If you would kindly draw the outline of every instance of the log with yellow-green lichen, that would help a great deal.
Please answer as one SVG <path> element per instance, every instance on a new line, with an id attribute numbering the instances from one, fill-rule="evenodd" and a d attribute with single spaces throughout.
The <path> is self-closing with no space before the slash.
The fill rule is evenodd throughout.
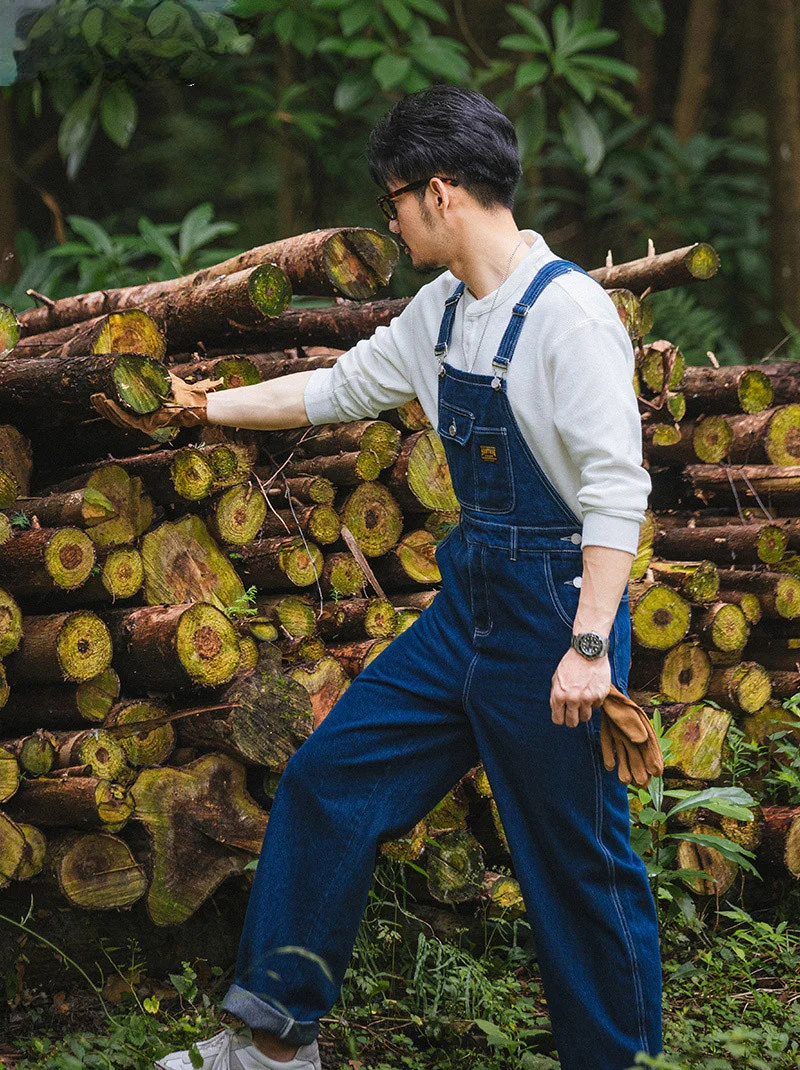
<path id="1" fill-rule="evenodd" d="M 374 639 L 391 638 L 396 634 L 397 612 L 390 601 L 380 598 L 350 598 L 337 601 L 326 601 L 316 619 L 316 630 L 323 639 L 345 639 L 366 637 Z"/>
<path id="2" fill-rule="evenodd" d="M 707 648 L 730 654 L 743 650 L 750 635 L 750 627 L 740 607 L 734 603 L 722 602 L 715 602 L 696 611 L 693 623 L 695 629 L 701 641 Z"/>
<path id="3" fill-rule="evenodd" d="M 119 695 L 119 679 L 113 669 L 107 669 L 102 673 L 80 684 L 61 683 L 36 687 L 14 687 L 10 692 L 5 704 L 0 711 L 0 737 L 7 737 L 28 735 L 41 727 L 50 730 L 61 730 L 86 728 L 87 722 L 98 723 L 104 720 Z"/>
<path id="4" fill-rule="evenodd" d="M 208 601 L 223 608 L 234 604 L 244 596 L 244 587 L 228 557 L 224 554 L 200 517 L 189 514 L 174 522 L 166 521 L 147 533 L 141 541 L 141 552 L 145 574 L 144 599 L 150 605 L 179 604 L 191 601 Z"/>
<path id="5" fill-rule="evenodd" d="M 780 524 L 765 523 L 729 524 L 717 526 L 672 527 L 657 530 L 654 541 L 655 552 L 664 559 L 693 560 L 706 559 L 719 565 L 745 567 L 757 564 L 776 564 L 782 559 L 789 544 L 789 535 Z"/>
<path id="6" fill-rule="evenodd" d="M 677 391 L 681 386 L 686 366 L 686 361 L 680 349 L 671 342 L 664 340 L 657 340 L 638 347 L 636 355 L 636 371 L 642 395 L 651 398 L 662 394 L 666 380 L 668 390 Z"/>
<path id="7" fill-rule="evenodd" d="M 0 358 L 4 357 L 13 350 L 20 336 L 20 330 L 18 321 L 16 315 L 11 307 L 0 302 Z"/>
<path id="8" fill-rule="evenodd" d="M 686 705 L 682 704 L 661 708 L 662 723 L 669 725 L 664 735 L 668 748 L 665 758 L 667 768 L 690 780 L 714 781 L 720 776 L 727 733 L 733 719 L 730 711 L 702 702 Z"/>
<path id="9" fill-rule="evenodd" d="M 84 609 L 74 612 L 36 616 L 24 616 L 22 622 L 23 637 L 18 649 L 6 659 L 6 670 L 13 686 L 31 684 L 37 685 L 59 683 L 66 680 L 79 683 L 97 676 L 110 666 L 112 654 L 112 643 L 108 628 L 96 613 Z"/>
<path id="10" fill-rule="evenodd" d="M 102 727 L 96 726 L 76 731 L 55 731 L 50 733 L 55 749 L 55 757 L 52 765 L 52 769 L 63 769 L 79 766 L 85 767 L 88 774 L 112 782 L 127 783 L 130 779 L 130 767 L 127 755 L 120 742 L 113 733 Z"/>
<path id="11" fill-rule="evenodd" d="M 643 591 L 632 605 L 632 633 L 637 643 L 644 648 L 655 650 L 667 650 L 681 642 L 688 634 L 691 617 L 691 607 L 682 595 L 664 584 L 652 584 Z"/>
<path id="12" fill-rule="evenodd" d="M 42 728 L 37 728 L 28 735 L 14 739 L 8 738 L 2 738 L 2 747 L 4 751 L 14 756 L 18 762 L 20 770 L 31 776 L 38 776 L 43 775 L 51 771 L 56 763 L 57 749 L 57 743 L 53 733 Z"/>
<path id="13" fill-rule="evenodd" d="M 294 666 L 289 669 L 287 675 L 304 688 L 310 699 L 314 727 L 316 728 L 328 714 L 335 703 L 352 681 L 341 662 L 329 653 L 315 662 Z"/>
<path id="14" fill-rule="evenodd" d="M 403 589 L 425 587 L 441 582 L 441 574 L 435 557 L 436 543 L 434 537 L 422 528 L 406 533 L 391 552 L 373 562 L 375 575 L 384 588 L 393 592 Z"/>
<path id="15" fill-rule="evenodd" d="M 795 361 L 789 360 L 781 363 L 723 367 L 719 368 L 695 366 L 686 367 L 682 384 L 690 416 L 708 413 L 759 413 L 773 406 L 795 403 L 800 395 L 800 375 Z"/>
<path id="16" fill-rule="evenodd" d="M 402 507 L 410 511 L 418 511 L 420 507 L 435 511 L 456 511 L 460 507 L 454 492 L 443 446 L 438 434 L 432 429 L 426 429 L 407 436 L 403 442 L 397 459 L 388 474 L 387 483 Z"/>
<path id="17" fill-rule="evenodd" d="M 120 831 L 133 812 L 133 799 L 127 787 L 93 776 L 73 776 L 54 774 L 21 782 L 18 792 L 4 806 L 11 819 L 46 828 L 57 827 L 80 829 L 104 829 L 110 831 Z"/>
<path id="18" fill-rule="evenodd" d="M 269 597 L 259 597 L 256 601 L 256 608 L 260 618 L 273 621 L 288 638 L 295 638 L 313 635 L 316 629 L 319 606 L 315 606 L 308 595 L 278 595 Z"/>
<path id="19" fill-rule="evenodd" d="M 331 643 L 327 644 L 327 653 L 338 661 L 348 676 L 352 678 L 356 676 L 381 654 L 392 641 L 388 639 L 370 639 Z"/>
<path id="20" fill-rule="evenodd" d="M 772 684 L 770 674 L 764 667 L 753 661 L 743 661 L 731 666 L 718 668 L 712 673 L 707 690 L 706 697 L 729 709 L 745 715 L 752 715 L 768 703 L 772 693 Z"/>
<path id="21" fill-rule="evenodd" d="M 72 590 L 83 585 L 90 575 L 95 564 L 95 550 L 92 541 L 84 531 L 75 527 L 33 528 L 20 532 L 0 547 L 0 582 L 5 590 L 20 599 L 29 599 L 58 590 Z"/>
<path id="22" fill-rule="evenodd" d="M 175 746 L 176 738 L 174 725 L 169 719 L 169 709 L 162 703 L 148 699 L 120 703 L 111 710 L 104 722 L 105 736 L 110 736 L 121 749 L 127 763 L 136 768 L 161 765 L 168 759 Z M 136 730 L 135 726 L 144 722 L 161 722 Z M 99 774 L 115 780 L 112 774 Z M 92 765 L 88 756 L 82 760 Z"/>
<path id="23" fill-rule="evenodd" d="M 133 689 L 135 693 L 159 691 L 169 692 L 192 686 L 210 686 L 227 683 L 235 675 L 239 659 L 239 643 L 235 628 L 226 615 L 210 603 L 198 601 L 184 604 L 151 606 L 104 611 L 102 615 L 114 639 L 114 666 L 126 687 Z"/>
<path id="24" fill-rule="evenodd" d="M 438 901 L 450 904 L 464 902 L 475 899 L 480 895 L 485 875 L 485 866 L 481 846 L 469 830 L 457 829 L 429 835 L 424 856 L 424 866 L 427 876 L 427 888 L 433 898 Z"/>
<path id="25" fill-rule="evenodd" d="M 19 762 L 15 754 L 0 745 L 0 805 L 12 797 L 18 787 L 20 779 L 20 767 Z"/>
<path id="26" fill-rule="evenodd" d="M 239 672 L 228 686 L 215 694 L 213 701 L 206 705 L 219 708 L 205 711 L 201 708 L 175 722 L 179 738 L 183 745 L 199 746 L 228 754 L 249 765 L 281 768 L 314 727 L 311 706 L 305 689 L 282 672 L 279 651 L 269 648 L 261 648 L 256 666 L 245 672 Z"/>
<path id="27" fill-rule="evenodd" d="M 307 477 L 317 477 L 324 478 L 338 487 L 356 486 L 364 482 L 376 480 L 381 472 L 380 462 L 377 455 L 369 448 L 336 455 L 326 455 L 294 459 L 282 469 L 282 475 L 288 478 Z"/>
<path id="28" fill-rule="evenodd" d="M 271 479 L 272 474 L 263 469 L 257 470 L 255 474 L 266 481 L 263 486 L 268 499 L 278 508 L 294 499 L 303 504 L 332 504 L 336 495 L 336 485 L 323 476 L 300 476 L 284 478 L 282 474 L 274 480 Z"/>
<path id="29" fill-rule="evenodd" d="M 259 808 L 246 790 L 244 767 L 225 754 L 206 755 L 179 768 L 161 767 L 143 770 L 131 786 L 135 820 L 146 829 L 150 845 L 148 868 L 150 878 L 145 900 L 148 915 L 155 925 L 172 925 L 184 922 L 202 905 L 226 877 L 243 872 L 246 865 L 260 851 L 267 823 L 267 814 Z"/>
<path id="30" fill-rule="evenodd" d="M 49 835 L 44 863 L 45 871 L 52 876 L 65 900 L 72 906 L 87 910 L 116 910 L 129 908 L 143 897 L 147 891 L 148 881 L 144 867 L 137 862 L 128 844 L 118 836 L 107 832 L 62 832 Z"/>
<path id="31" fill-rule="evenodd" d="M 207 512 L 210 528 L 216 537 L 223 543 L 235 546 L 250 542 L 256 537 L 261 530 L 268 512 L 266 499 L 257 486 L 247 482 L 228 489 L 211 502 Z"/>
<path id="32" fill-rule="evenodd" d="M 0 812 L 0 889 L 6 888 L 12 880 L 17 879 L 18 875 L 31 860 L 32 852 L 25 835 L 18 823 L 14 821 L 10 815 Z"/>
<path id="33" fill-rule="evenodd" d="M 320 579 L 322 591 L 325 597 L 335 599 L 359 594 L 364 590 L 367 580 L 361 567 L 351 552 L 337 551 L 325 555 L 323 568 Z"/>
<path id="34" fill-rule="evenodd" d="M 718 567 L 709 561 L 697 560 L 670 561 L 651 560 L 650 567 L 653 578 L 659 582 L 677 589 L 690 601 L 698 603 L 707 603 L 715 600 L 719 592 L 720 585 Z"/>
<path id="35" fill-rule="evenodd" d="M 800 617 L 800 577 L 773 572 L 738 570 L 721 570 L 720 575 L 720 585 L 724 591 L 747 592 L 758 596 L 763 616 L 771 618 L 782 618 L 790 620 Z"/>
<path id="36" fill-rule="evenodd" d="M 264 536 L 271 537 L 289 534 L 295 535 L 301 532 L 310 539 L 322 545 L 331 545 L 339 539 L 341 533 L 342 519 L 330 503 L 304 506 L 298 503 L 291 503 L 291 508 L 268 511 L 260 528 Z"/>
<path id="37" fill-rule="evenodd" d="M 29 849 L 29 853 L 14 875 L 14 879 L 18 881 L 27 880 L 37 875 L 43 868 L 46 856 L 48 842 L 43 832 L 34 826 L 20 821 L 18 827 L 22 833 Z"/>
<path id="38" fill-rule="evenodd" d="M 299 458 L 309 458 L 324 455 L 331 456 L 368 450 L 374 453 L 381 469 L 389 468 L 395 461 L 400 451 L 401 437 L 399 430 L 387 421 L 376 419 L 328 425 L 317 428 L 314 433 L 304 438 L 295 451 L 295 456 Z"/>
<path id="39" fill-rule="evenodd" d="M 76 356 L 122 353 L 134 353 L 161 361 L 166 353 L 165 339 L 152 317 L 140 309 L 133 309 L 100 316 L 78 324 L 63 326 L 21 338 L 14 349 L 14 359 L 19 360 L 29 358 L 56 358 L 64 360 Z"/>
<path id="40" fill-rule="evenodd" d="M 365 557 L 371 558 L 383 555 L 396 546 L 401 535 L 403 526 L 403 518 L 400 506 L 388 488 L 380 483 L 364 483 L 355 488 L 348 496 L 340 510 L 341 523 L 349 530 Z"/>
<path id="41" fill-rule="evenodd" d="M 237 571 L 246 583 L 255 585 L 259 590 L 266 592 L 283 591 L 296 587 L 310 587 L 321 577 L 323 572 L 323 554 L 316 544 L 302 537 L 282 536 L 254 540 L 236 548 L 235 563 Z"/>

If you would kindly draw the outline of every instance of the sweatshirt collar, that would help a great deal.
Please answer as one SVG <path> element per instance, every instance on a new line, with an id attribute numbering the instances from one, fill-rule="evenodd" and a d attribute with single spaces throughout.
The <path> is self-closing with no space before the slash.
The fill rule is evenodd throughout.
<path id="1" fill-rule="evenodd" d="M 465 314 L 476 317 L 489 313 L 493 306 L 497 308 L 518 294 L 532 279 L 537 270 L 554 255 L 542 236 L 533 230 L 525 229 L 519 232 L 529 246 L 527 253 L 498 290 L 492 291 L 478 300 L 465 288 L 462 301 Z"/>

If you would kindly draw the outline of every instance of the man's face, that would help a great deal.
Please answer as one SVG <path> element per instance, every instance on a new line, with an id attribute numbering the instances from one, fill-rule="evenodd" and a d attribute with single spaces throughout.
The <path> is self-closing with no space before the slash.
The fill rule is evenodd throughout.
<path id="1" fill-rule="evenodd" d="M 408 254 L 415 269 L 421 272 L 435 271 L 445 266 L 441 252 L 442 242 L 438 224 L 438 217 L 428 207 L 427 201 L 433 194 L 429 185 L 425 190 L 424 200 L 417 191 L 410 191 L 401 195 L 394 203 L 398 219 L 391 220 L 388 225 L 391 232 L 397 236 L 402 247 Z M 405 180 L 392 180 L 386 191 L 391 192 L 407 184 Z"/>

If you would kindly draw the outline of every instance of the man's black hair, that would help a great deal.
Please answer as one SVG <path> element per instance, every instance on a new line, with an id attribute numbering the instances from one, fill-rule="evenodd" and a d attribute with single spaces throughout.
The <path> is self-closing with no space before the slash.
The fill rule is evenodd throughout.
<path id="1" fill-rule="evenodd" d="M 371 131 L 366 152 L 368 167 L 375 182 L 385 190 L 391 180 L 401 180 L 405 184 L 437 175 L 456 179 L 485 209 L 500 205 L 512 209 L 515 189 L 522 174 L 516 134 L 513 124 L 492 102 L 476 91 L 451 85 L 434 85 L 398 100 Z M 424 197 L 424 187 L 418 196 Z"/>

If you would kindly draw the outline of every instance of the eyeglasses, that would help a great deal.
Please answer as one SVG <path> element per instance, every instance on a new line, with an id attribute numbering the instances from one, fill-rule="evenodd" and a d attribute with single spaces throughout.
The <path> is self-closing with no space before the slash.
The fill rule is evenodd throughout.
<path id="1" fill-rule="evenodd" d="M 380 207 L 387 220 L 391 221 L 397 219 L 397 213 L 395 204 L 393 203 L 396 198 L 410 191 L 424 187 L 432 178 L 437 177 L 442 181 L 455 186 L 459 185 L 458 181 L 451 178 L 444 178 L 440 176 L 430 176 L 432 177 L 413 182 L 377 199 L 377 203 Z"/>

